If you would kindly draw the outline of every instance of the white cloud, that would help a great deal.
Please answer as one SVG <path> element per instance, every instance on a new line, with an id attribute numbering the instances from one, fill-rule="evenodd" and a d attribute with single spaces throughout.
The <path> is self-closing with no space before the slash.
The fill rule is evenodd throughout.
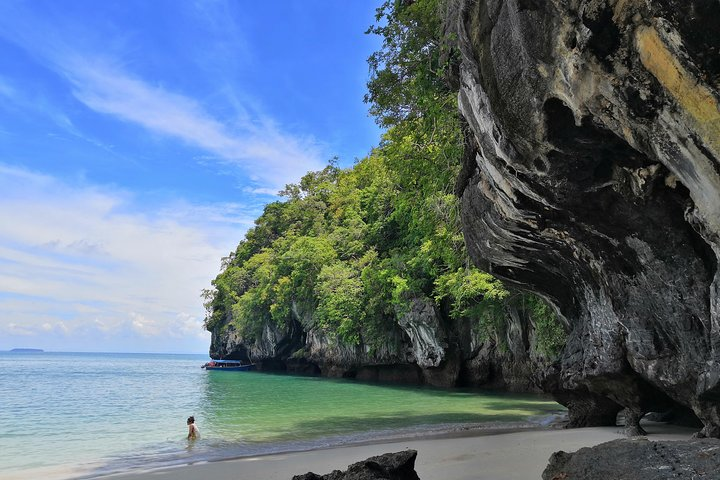
<path id="1" fill-rule="evenodd" d="M 0 165 L 0 350 L 14 337 L 58 338 L 54 348 L 102 349 L 120 337 L 144 341 L 143 345 L 182 345 L 187 338 L 206 349 L 209 337 L 201 331 L 203 311 L 199 293 L 217 273 L 221 257 L 228 255 L 257 215 L 257 206 L 234 203 L 196 204 L 181 200 L 138 209 L 139 198 L 128 192 L 99 185 L 73 185 L 41 173 Z M 227 174 L 243 178 L 237 185 L 250 194 L 269 195 L 300 179 L 306 171 L 324 167 L 325 147 L 313 137 L 297 134 L 270 118 L 248 92 L 237 87 L 234 74 L 207 84 L 203 92 L 189 92 L 140 72 L 162 70 L 142 67 L 142 57 L 135 54 L 148 45 L 132 45 L 133 32 L 109 26 L 111 22 L 88 23 L 65 13 L 62 7 L 43 13 L 22 2 L 0 2 L 0 37 L 24 49 L 35 62 L 58 75 L 62 82 L 58 92 L 64 101 L 53 102 L 57 95 L 43 96 L 37 86 L 0 76 L 0 101 L 18 110 L 49 118 L 61 137 L 77 137 L 129 162 L 139 160 L 125 157 L 121 148 L 81 131 L 87 117 L 82 104 L 96 113 L 138 126 L 153 136 L 180 141 L 195 148 L 204 161 Z M 236 55 L 243 33 L 224 9 L 237 7 L 232 2 L 201 3 L 196 12 L 214 35 L 211 48 L 199 40 L 197 54 L 206 59 L 205 73 L 216 67 L 218 74 L 247 68 L 247 53 Z"/>
<path id="2" fill-rule="evenodd" d="M 31 336 L 35 334 L 34 330 L 29 329 L 23 325 L 19 325 L 15 322 L 11 322 L 7 324 L 6 332 L 12 335 L 21 336 Z"/>
<path id="3" fill-rule="evenodd" d="M 155 135 L 169 137 L 205 151 L 211 158 L 240 170 L 241 175 L 255 179 L 253 188 L 275 193 L 288 183 L 297 182 L 305 172 L 323 168 L 329 155 L 326 146 L 311 136 L 289 131 L 262 111 L 252 92 L 244 91 L 227 71 L 246 68 L 250 54 L 241 30 L 232 17 L 241 13 L 232 2 L 208 2 L 181 6 L 177 9 L 204 27 L 205 33 L 193 55 L 198 58 L 196 66 L 216 81 L 204 91 L 189 94 L 171 86 L 162 78 L 145 78 L 127 66 L 138 64 L 137 51 L 148 47 L 132 43 L 134 35 L 107 24 L 90 26 L 70 16 L 51 14 L 41 15 L 21 3 L 11 2 L 6 5 L 0 2 L 0 36 L 22 48 L 32 57 L 66 81 L 76 99 L 93 111 L 139 126 Z M 78 130 L 69 117 L 46 104 L 41 107 L 60 128 L 115 155 L 121 155 L 112 148 Z M 17 96 L 12 84 L 0 76 L 0 96 Z M 38 108 L 36 95 L 13 99 L 24 108 Z"/>
<path id="4" fill-rule="evenodd" d="M 146 319 L 144 315 L 136 312 L 130 312 L 131 324 L 132 330 L 143 337 L 157 337 L 161 334 L 162 330 L 156 321 Z"/>
<path id="5" fill-rule="evenodd" d="M 233 127 L 212 115 L 203 105 L 191 98 L 148 83 L 125 72 L 105 60 L 89 60 L 84 56 L 78 56 L 64 62 L 62 66 L 74 86 L 74 96 L 91 109 L 140 126 L 152 132 L 176 138 L 211 153 L 223 162 L 235 164 L 256 181 L 258 188 L 275 192 L 289 183 L 297 181 L 305 172 L 322 168 L 322 148 L 313 138 L 286 134 L 271 120 L 261 115 L 238 122 L 233 122 Z"/>
<path id="6" fill-rule="evenodd" d="M 53 335 L 111 341 L 113 336 L 124 334 L 152 340 L 159 350 L 167 351 L 180 341 L 193 341 L 197 351 L 208 347 L 209 337 L 201 330 L 203 311 L 200 293 L 218 272 L 220 259 L 234 248 L 254 214 L 245 214 L 239 204 L 195 205 L 179 202 L 138 213 L 133 211 L 133 197 L 126 193 L 90 186 L 74 187 L 45 175 L 0 165 L 0 243 L 0 330 L 8 335 Z"/>
<path id="7" fill-rule="evenodd" d="M 251 188 L 247 187 L 249 188 L 244 188 L 243 191 L 248 193 L 264 195 L 275 195 L 279 192 L 278 191 L 277 189 L 265 188 Z"/>

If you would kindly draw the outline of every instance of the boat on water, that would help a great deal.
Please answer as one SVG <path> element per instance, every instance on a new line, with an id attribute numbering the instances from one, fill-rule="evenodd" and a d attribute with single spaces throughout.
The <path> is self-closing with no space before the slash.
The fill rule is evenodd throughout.
<path id="1" fill-rule="evenodd" d="M 255 369 L 255 364 L 243 364 L 242 362 L 233 360 L 213 360 L 206 363 L 200 367 L 209 370 L 237 371 L 247 371 Z"/>

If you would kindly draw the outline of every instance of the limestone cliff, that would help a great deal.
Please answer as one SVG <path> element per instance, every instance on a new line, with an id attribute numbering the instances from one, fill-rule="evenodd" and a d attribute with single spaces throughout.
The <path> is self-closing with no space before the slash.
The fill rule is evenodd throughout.
<path id="1" fill-rule="evenodd" d="M 645 412 L 680 406 L 691 408 L 704 424 L 702 435 L 720 436 L 720 277 L 717 269 L 720 241 L 720 2 L 715 0 L 471 0 L 454 2 L 449 23 L 461 51 L 459 107 L 469 126 L 467 162 L 459 184 L 465 238 L 472 257 L 479 266 L 516 286 L 537 292 L 555 306 L 572 332 L 559 362 L 546 374 L 544 386 L 570 407 L 571 420 L 577 425 L 612 423 L 619 408 L 627 408 L 629 431 L 639 433 L 638 421 Z"/>
<path id="2" fill-rule="evenodd" d="M 293 321 L 286 330 L 267 323 L 258 338 L 248 339 L 239 335 L 230 321 L 213 331 L 210 354 L 214 358 L 239 359 L 256 363 L 260 369 L 351 378 L 372 381 L 424 384 L 446 387 L 457 386 L 470 386 L 502 389 L 512 391 L 541 391 L 540 376 L 536 374 L 548 365 L 548 360 L 538 351 L 536 334 L 529 316 L 522 309 L 508 308 L 507 324 L 502 338 L 490 338 L 478 329 L 477 323 L 469 319 L 458 321 L 450 320 L 435 303 L 426 298 L 416 298 L 410 302 L 410 308 L 404 312 L 397 312 L 396 327 L 382 338 L 382 343 L 370 345 L 349 345 L 313 326 L 312 312 L 304 311 L 296 305 L 293 309 Z"/>

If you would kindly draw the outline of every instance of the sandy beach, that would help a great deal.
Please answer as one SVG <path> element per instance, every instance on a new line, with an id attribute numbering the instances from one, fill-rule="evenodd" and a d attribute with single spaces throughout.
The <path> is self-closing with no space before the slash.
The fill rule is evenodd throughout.
<path id="1" fill-rule="evenodd" d="M 292 476 L 310 471 L 323 475 L 335 469 L 344 470 L 348 465 L 371 456 L 408 449 L 418 450 L 416 469 L 421 480 L 518 480 L 539 479 L 551 454 L 559 450 L 572 451 L 623 437 L 620 427 L 596 427 L 570 430 L 536 430 L 489 434 L 479 431 L 469 431 L 461 435 L 416 439 L 409 439 L 383 443 L 253 457 L 182 466 L 139 473 L 112 475 L 112 480 L 198 480 L 202 479 L 221 480 L 290 480 Z M 650 423 L 644 425 L 651 440 L 687 440 L 695 430 L 686 428 Z"/>

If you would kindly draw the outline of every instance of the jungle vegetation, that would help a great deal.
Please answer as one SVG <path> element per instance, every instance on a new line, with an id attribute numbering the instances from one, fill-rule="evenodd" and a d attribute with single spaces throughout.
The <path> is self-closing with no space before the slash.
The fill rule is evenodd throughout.
<path id="1" fill-rule="evenodd" d="M 234 252 L 224 260 L 223 270 L 204 293 L 207 312 L 205 327 L 210 331 L 232 324 L 250 343 L 269 321 L 283 327 L 295 317 L 307 328 L 321 328 L 346 343 L 373 345 L 392 329 L 413 298 L 430 298 L 449 319 L 472 318 L 483 334 L 501 343 L 508 305 L 522 303 L 536 326 L 538 352 L 548 356 L 556 355 L 564 344 L 564 332 L 551 309 L 536 297 L 509 291 L 498 279 L 470 265 L 460 227 L 458 200 L 453 192 L 463 153 L 463 130 L 457 107 L 457 88 L 452 84 L 458 60 L 443 31 L 440 12 L 443 0 L 388 0 L 377 10 L 376 23 L 367 32 L 383 37 L 383 47 L 368 59 L 371 74 L 365 99 L 378 123 L 386 129 L 380 145 L 351 168 L 340 168 L 334 158 L 322 171 L 309 172 L 296 184 L 288 185 L 280 194 L 284 199 L 269 204 Z"/>

